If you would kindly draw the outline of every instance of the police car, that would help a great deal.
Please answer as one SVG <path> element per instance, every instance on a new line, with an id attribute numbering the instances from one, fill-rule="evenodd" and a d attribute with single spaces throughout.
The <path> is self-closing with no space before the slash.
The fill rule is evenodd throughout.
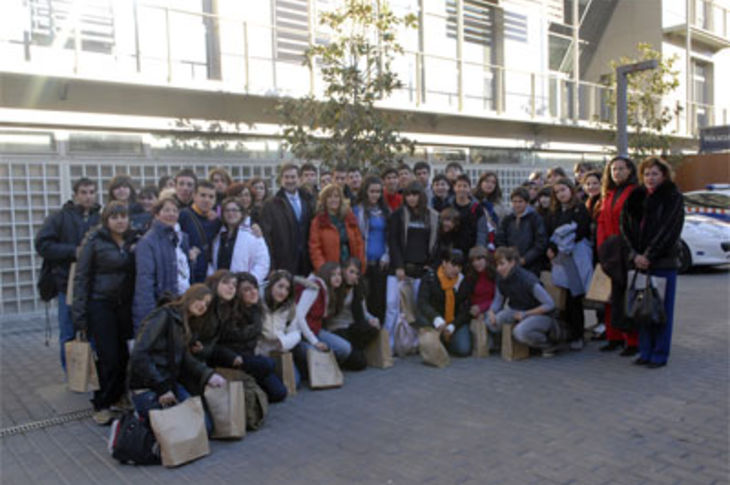
<path id="1" fill-rule="evenodd" d="M 708 186 L 708 190 L 692 191 L 684 194 L 686 215 L 683 229 L 681 235 L 680 272 L 686 272 L 691 266 L 710 265 L 717 265 L 730 263 L 730 185 L 713 184 Z"/>
<path id="2" fill-rule="evenodd" d="M 719 219 L 730 223 L 730 184 L 711 184 L 707 186 L 707 190 L 702 190 L 692 191 L 684 193 L 685 210 L 689 214 L 699 214 Z"/>

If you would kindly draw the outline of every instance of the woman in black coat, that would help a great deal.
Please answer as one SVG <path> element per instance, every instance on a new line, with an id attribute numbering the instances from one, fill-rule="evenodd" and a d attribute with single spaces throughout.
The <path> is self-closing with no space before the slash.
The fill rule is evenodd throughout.
<path id="1" fill-rule="evenodd" d="M 633 362 L 637 365 L 643 365 L 649 368 L 658 368 L 666 365 L 671 343 L 676 287 L 677 271 L 679 267 L 678 254 L 678 244 L 684 221 L 684 206 L 683 197 L 672 180 L 671 169 L 665 161 L 656 157 L 648 157 L 640 163 L 638 171 L 640 186 L 631 193 L 622 209 L 620 225 L 621 233 L 629 247 L 629 264 L 635 268 L 665 280 L 664 307 L 666 314 L 666 322 L 663 326 L 639 327 L 639 348 L 640 356 Z"/>
<path id="2" fill-rule="evenodd" d="M 129 362 L 128 379 L 134 407 L 138 414 L 146 419 L 150 410 L 170 406 L 183 401 L 193 394 L 202 394 L 206 385 L 217 388 L 225 385 L 226 380 L 202 362 L 193 357 L 189 350 L 189 346 L 193 337 L 190 326 L 190 320 L 204 316 L 208 312 L 213 296 L 211 290 L 203 284 L 194 284 L 176 301 L 153 309 L 142 321 Z"/>
<path id="3" fill-rule="evenodd" d="M 75 330 L 87 333 L 94 341 L 98 358 L 97 367 L 100 389 L 95 391 L 92 401 L 95 412 L 92 418 L 100 425 L 108 424 L 112 418 L 110 407 L 123 404 L 119 401 L 124 393 L 125 373 L 128 357 L 126 341 L 132 337 L 131 303 L 133 294 L 134 272 L 134 260 L 130 247 L 131 243 L 127 205 L 120 201 L 113 201 L 105 207 L 101 215 L 102 226 L 91 229 L 82 243 L 77 262 L 74 284 L 74 297 L 72 312 Z"/>

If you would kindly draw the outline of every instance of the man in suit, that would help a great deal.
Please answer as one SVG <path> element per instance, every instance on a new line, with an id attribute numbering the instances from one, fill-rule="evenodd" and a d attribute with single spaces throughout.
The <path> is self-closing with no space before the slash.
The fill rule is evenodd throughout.
<path id="1" fill-rule="evenodd" d="M 265 203 L 260 214 L 260 224 L 270 250 L 271 262 L 271 270 L 284 269 L 295 275 L 307 276 L 311 269 L 311 264 L 309 256 L 308 245 L 310 223 L 314 213 L 314 201 L 310 193 L 299 187 L 299 170 L 296 165 L 288 163 L 281 166 L 279 182 L 280 189 L 275 196 Z"/>

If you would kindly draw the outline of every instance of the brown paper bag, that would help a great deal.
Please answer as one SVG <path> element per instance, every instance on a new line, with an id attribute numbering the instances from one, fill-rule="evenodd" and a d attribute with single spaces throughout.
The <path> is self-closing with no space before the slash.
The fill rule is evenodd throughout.
<path id="1" fill-rule="evenodd" d="M 216 367 L 215 372 L 228 381 L 243 381 L 247 375 L 241 370 L 232 368 L 220 367 Z"/>
<path id="2" fill-rule="evenodd" d="M 610 303 L 611 293 L 611 280 L 603 270 L 600 264 L 597 264 L 594 270 L 588 292 L 585 296 L 585 300 L 600 303 Z"/>
<path id="3" fill-rule="evenodd" d="M 382 369 L 392 367 L 393 365 L 392 351 L 391 351 L 389 334 L 386 330 L 381 328 L 378 333 L 377 337 L 365 348 L 365 357 L 368 365 L 372 367 L 380 368 Z"/>
<path id="4" fill-rule="evenodd" d="M 554 301 L 555 305 L 558 310 L 565 310 L 566 304 L 566 294 L 567 290 L 563 288 L 558 287 L 552 284 L 552 274 L 548 271 L 543 271 L 540 275 L 540 280 L 544 287 L 550 295 Z"/>
<path id="5" fill-rule="evenodd" d="M 84 392 L 100 390 L 97 372 L 90 343 L 79 339 L 65 342 L 64 347 L 66 362 L 68 385 L 69 390 L 76 392 Z"/>
<path id="6" fill-rule="evenodd" d="M 213 421 L 213 429 L 212 438 L 225 439 L 239 439 L 244 437 L 246 430 L 245 397 L 243 383 L 239 381 L 234 381 L 230 380 L 225 386 L 217 388 L 206 386 L 204 393 L 204 398 Z"/>
<path id="7" fill-rule="evenodd" d="M 295 371 L 293 357 L 291 352 L 272 352 L 270 356 L 276 360 L 276 372 L 287 390 L 287 395 L 290 397 L 297 394 Z"/>
<path id="8" fill-rule="evenodd" d="M 441 342 L 440 333 L 434 329 L 430 328 L 420 328 L 418 333 L 419 341 L 419 352 L 425 364 L 432 365 L 441 368 L 450 365 L 450 358 L 447 350 Z"/>
<path id="9" fill-rule="evenodd" d="M 529 347 L 526 345 L 518 341 L 513 337 L 512 332 L 515 324 L 502 324 L 502 344 L 501 348 L 502 358 L 507 361 L 523 360 L 529 357 Z"/>
<path id="10" fill-rule="evenodd" d="M 473 344 L 472 355 L 473 357 L 482 358 L 489 356 L 488 339 L 488 335 L 484 321 L 477 319 L 472 319 L 470 325 L 470 329 L 472 336 Z"/>
<path id="11" fill-rule="evenodd" d="M 340 387 L 344 384 L 344 377 L 337 363 L 334 353 L 330 350 L 325 352 L 321 352 L 313 348 L 307 349 L 307 362 L 309 377 L 310 389 L 322 389 Z"/>
<path id="12" fill-rule="evenodd" d="M 151 427 L 160 446 L 162 464 L 167 467 L 174 467 L 194 460 L 210 453 L 209 444 L 205 426 L 203 406 L 200 396 L 187 398 L 183 403 L 165 409 L 157 410 L 150 410 L 149 415 Z"/>

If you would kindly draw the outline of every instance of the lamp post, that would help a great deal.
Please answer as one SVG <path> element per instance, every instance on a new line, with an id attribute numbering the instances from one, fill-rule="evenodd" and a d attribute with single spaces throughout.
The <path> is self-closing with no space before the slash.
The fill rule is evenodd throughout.
<path id="1" fill-rule="evenodd" d="M 617 122 L 618 139 L 617 146 L 619 156 L 628 157 L 627 109 L 627 75 L 636 72 L 658 68 L 658 61 L 653 59 L 632 64 L 621 65 L 616 68 L 617 88 L 617 112 L 616 116 Z"/>

